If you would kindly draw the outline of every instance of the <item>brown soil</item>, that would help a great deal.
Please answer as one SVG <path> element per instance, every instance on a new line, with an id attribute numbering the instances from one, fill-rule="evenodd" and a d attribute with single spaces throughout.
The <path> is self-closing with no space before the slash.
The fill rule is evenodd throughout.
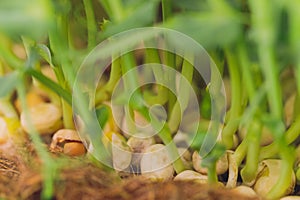
<path id="1" fill-rule="evenodd" d="M 58 179 L 55 183 L 55 190 L 54 199 L 62 200 L 75 199 L 82 200 L 86 199 L 113 200 L 130 200 L 134 199 L 145 200 L 172 200 L 193 199 L 197 200 L 216 199 L 228 200 L 243 199 L 247 198 L 239 196 L 225 189 L 216 189 L 194 182 L 176 182 L 172 181 L 166 182 L 151 182 L 140 177 L 136 176 L 122 179 L 114 172 L 92 164 L 88 159 L 82 158 L 70 158 L 64 162 L 69 162 L 59 173 Z M 0 198 L 9 199 L 40 199 L 42 187 L 42 177 L 39 171 L 40 162 L 36 158 L 32 158 L 35 154 L 29 153 L 24 157 L 24 148 L 21 155 L 9 156 L 0 152 Z"/>

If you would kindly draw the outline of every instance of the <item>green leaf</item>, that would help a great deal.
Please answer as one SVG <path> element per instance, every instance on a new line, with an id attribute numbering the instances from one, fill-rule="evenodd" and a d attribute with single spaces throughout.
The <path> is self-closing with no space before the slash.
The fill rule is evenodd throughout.
<path id="1" fill-rule="evenodd" d="M 0 86 L 1 84 L 0 91 L 0 98 L 4 97 L 10 94 L 15 88 L 18 82 L 18 76 L 17 72 L 13 72 L 11 73 L 0 77 Z"/>
<path id="2" fill-rule="evenodd" d="M 38 54 L 44 59 L 52 66 L 53 66 L 51 53 L 49 49 L 46 45 L 42 44 L 37 44 L 36 47 Z"/>

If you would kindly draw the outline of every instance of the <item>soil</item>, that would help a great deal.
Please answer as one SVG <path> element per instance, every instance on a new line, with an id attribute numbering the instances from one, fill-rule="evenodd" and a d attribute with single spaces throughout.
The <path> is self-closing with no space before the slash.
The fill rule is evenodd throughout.
<path id="1" fill-rule="evenodd" d="M 86 199 L 113 200 L 130 200 L 134 199 L 145 200 L 174 200 L 191 199 L 189 200 L 219 199 L 224 200 L 247 199 L 231 192 L 225 189 L 213 188 L 206 185 L 190 181 L 188 182 L 176 182 L 172 181 L 164 182 L 152 182 L 139 176 L 131 176 L 123 179 L 113 171 L 94 164 L 90 160 L 85 157 L 77 158 L 72 157 L 63 160 L 68 163 L 60 171 L 55 182 L 53 199 L 61 200 L 72 199 L 77 199 L 82 200 Z M 40 170 L 40 163 L 30 144 L 15 153 L 15 155 L 9 155 L 2 151 L 0 154 L 0 199 L 2 198 L 10 200 L 15 199 L 40 199 L 42 188 L 42 176 Z M 59 161 L 61 160 L 60 155 L 52 154 Z"/>

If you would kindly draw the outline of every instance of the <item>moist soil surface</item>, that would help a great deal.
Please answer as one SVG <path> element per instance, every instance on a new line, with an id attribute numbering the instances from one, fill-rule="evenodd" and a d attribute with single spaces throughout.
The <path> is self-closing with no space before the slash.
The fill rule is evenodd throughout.
<path id="1" fill-rule="evenodd" d="M 86 199 L 113 200 L 130 200 L 134 199 L 145 200 L 176 200 L 193 199 L 197 200 L 212 199 L 228 199 L 232 200 L 239 199 L 247 199 L 247 198 L 234 194 L 229 190 L 210 187 L 208 185 L 197 183 L 192 181 L 180 182 L 175 181 L 161 182 L 155 182 L 147 180 L 139 176 L 133 175 L 121 178 L 116 172 L 93 163 L 87 157 L 73 158 L 67 158 L 61 155 L 52 153 L 53 158 L 60 162 L 64 162 L 64 166 L 58 170 L 54 187 L 54 194 L 53 199 L 63 200 L 68 199 L 77 199 L 82 200 Z M 8 153 L 1 149 L 0 156 L 0 199 L 41 199 L 41 192 L 43 188 L 43 180 L 41 170 L 42 163 L 37 157 L 31 145 L 27 144 L 26 146 L 18 150 L 12 150 Z"/>

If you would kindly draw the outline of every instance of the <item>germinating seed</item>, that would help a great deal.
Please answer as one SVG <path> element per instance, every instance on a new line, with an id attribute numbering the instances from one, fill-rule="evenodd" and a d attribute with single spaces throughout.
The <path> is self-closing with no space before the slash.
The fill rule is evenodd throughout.
<path id="1" fill-rule="evenodd" d="M 192 169 L 192 156 L 188 149 L 184 148 L 178 148 L 178 152 L 183 163 L 186 169 Z"/>
<path id="2" fill-rule="evenodd" d="M 259 196 L 266 197 L 276 183 L 278 182 L 281 170 L 282 170 L 282 160 L 274 159 L 267 159 L 269 160 L 265 160 L 260 163 L 263 167 L 262 171 L 259 173 L 255 183 L 254 188 L 255 191 Z M 284 194 L 286 195 L 290 194 L 293 191 L 295 184 L 296 179 L 293 171 L 291 172 L 293 173 L 285 175 L 291 177 L 291 181 L 286 189 Z"/>
<path id="3" fill-rule="evenodd" d="M 36 91 L 33 90 L 29 91 L 26 95 L 26 101 L 28 108 L 34 107 L 35 106 L 41 103 L 45 103 L 44 99 L 38 94 L 37 95 Z M 19 99 L 18 98 L 15 102 L 15 106 L 18 112 L 21 113 L 22 111 L 21 103 Z"/>
<path id="4" fill-rule="evenodd" d="M 112 153 L 113 165 L 114 169 L 118 171 L 122 171 L 129 167 L 130 164 L 132 159 L 132 151 L 130 147 L 126 144 L 126 140 L 121 135 L 117 134 L 112 134 Z"/>
<path id="5" fill-rule="evenodd" d="M 81 140 L 77 132 L 77 131 L 70 129 L 60 129 L 53 135 L 51 145 L 50 143 L 50 148 L 52 149 L 56 149 L 58 147 L 59 143 L 63 143 L 67 141 L 68 142 L 81 142 Z"/>
<path id="6" fill-rule="evenodd" d="M 29 108 L 29 113 L 28 117 L 24 111 L 22 111 L 20 118 L 22 128 L 28 133 L 31 129 L 31 125 L 41 134 L 51 134 L 58 130 L 58 129 L 62 127 L 62 113 L 60 109 L 56 106 L 52 104 L 48 103 L 41 103 L 33 107 Z"/>
<path id="7" fill-rule="evenodd" d="M 131 164 L 135 166 L 139 166 L 141 158 L 143 153 L 145 153 L 145 150 L 152 145 L 155 144 L 155 141 L 153 137 L 146 138 L 130 137 L 127 142 L 128 146 L 132 149 L 133 153 L 133 155 L 132 159 Z"/>
<path id="8" fill-rule="evenodd" d="M 171 162 L 169 156 L 168 152 L 164 144 L 154 144 L 147 148 L 145 152 L 142 157 L 140 165 L 141 167 L 141 172 L 143 176 L 151 180 L 157 180 L 161 181 L 170 180 L 173 176 L 174 170 Z"/>
<path id="9" fill-rule="evenodd" d="M 63 153 L 70 156 L 80 156 L 85 154 L 86 152 L 86 150 L 83 144 L 78 142 L 68 142 L 66 143 L 65 144 L 63 149 Z"/>
<path id="10" fill-rule="evenodd" d="M 226 153 L 217 161 L 216 166 L 216 171 L 218 175 L 225 173 L 228 169 L 228 162 L 227 155 Z M 192 156 L 193 164 L 194 169 L 199 172 L 203 174 L 207 174 L 207 168 L 205 168 L 201 166 L 202 159 L 199 154 L 199 153 L 195 151 Z"/>
<path id="11" fill-rule="evenodd" d="M 176 176 L 174 177 L 174 181 L 195 181 L 201 183 L 208 183 L 208 179 L 207 175 L 204 175 L 194 171 L 190 170 L 186 170 L 180 173 Z"/>

